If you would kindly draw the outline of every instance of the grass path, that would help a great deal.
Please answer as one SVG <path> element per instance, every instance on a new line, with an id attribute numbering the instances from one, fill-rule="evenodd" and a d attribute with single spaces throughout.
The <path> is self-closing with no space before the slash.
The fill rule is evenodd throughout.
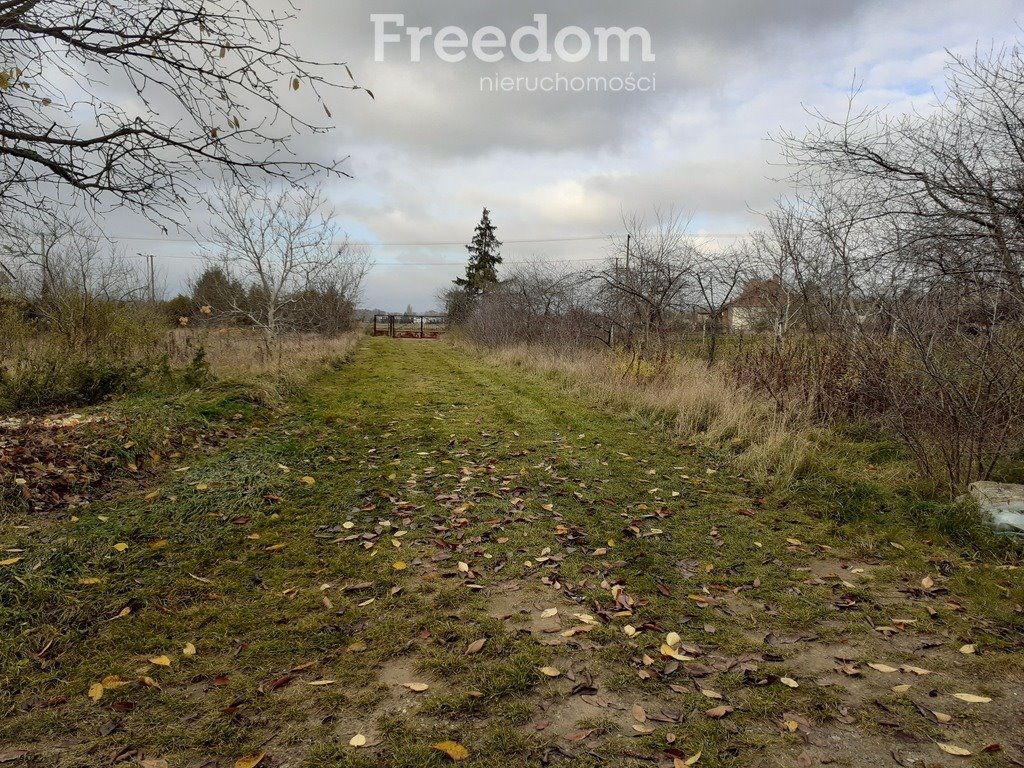
<path id="1" fill-rule="evenodd" d="M 188 467 L 177 465 L 160 488 L 142 488 L 78 511 L 76 520 L 3 519 L 0 536 L 0 576 L 0 764 L 40 766 L 302 766 L 443 766 L 468 751 L 468 766 L 564 766 L 1024 765 L 1024 678 L 1021 571 L 971 563 L 908 532 L 833 529 L 810 504 L 777 506 L 711 456 L 670 437 L 658 424 L 599 410 L 553 380 L 518 369 L 503 369 L 444 344 L 374 340 L 364 343 L 349 366 L 321 377 L 299 402 L 262 431 Z"/>

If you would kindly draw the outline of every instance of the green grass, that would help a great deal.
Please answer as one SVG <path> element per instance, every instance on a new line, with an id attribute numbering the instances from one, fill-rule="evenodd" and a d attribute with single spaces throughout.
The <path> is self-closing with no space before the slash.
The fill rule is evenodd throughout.
<path id="1" fill-rule="evenodd" d="M 685 755 L 702 751 L 701 766 L 793 764 L 801 739 L 779 727 L 786 712 L 800 713 L 817 727 L 881 739 L 888 732 L 877 720 L 897 718 L 909 730 L 925 729 L 917 708 L 903 705 L 881 718 L 821 679 L 838 679 L 828 654 L 841 644 L 855 644 L 858 662 L 911 663 L 943 672 L 915 689 L 977 690 L 974 676 L 998 668 L 993 698 L 1020 691 L 1024 579 L 920 526 L 891 524 L 883 507 L 897 490 L 839 476 L 754 505 L 760 489 L 730 472 L 726 457 L 696 452 L 656 425 L 595 407 L 549 378 L 502 368 L 442 344 L 372 340 L 363 345 L 350 365 L 322 374 L 270 420 L 260 406 L 225 398 L 187 407 L 212 422 L 241 418 L 261 428 L 211 454 L 183 452 L 156 489 L 136 488 L 44 524 L 14 512 L 3 519 L 0 548 L 22 550 L 20 562 L 0 568 L 0 749 L 27 749 L 42 765 L 93 766 L 129 746 L 177 766 L 266 752 L 265 765 L 334 766 L 442 766 L 449 762 L 432 744 L 449 738 L 467 746 L 476 767 L 539 765 L 560 750 L 567 765 L 645 765 L 666 760 L 669 733 Z M 691 676 L 689 661 L 667 675 L 659 647 L 668 630 L 699 648 L 708 675 Z M 980 748 L 1004 726 L 993 708 L 983 722 L 943 729 L 942 739 Z M 581 625 L 574 613 L 599 615 L 599 626 L 570 638 L 531 629 L 545 606 L 557 607 L 562 630 Z M 813 564 L 821 571 L 859 566 L 870 572 L 849 586 L 806 570 Z M 649 721 L 639 733 L 631 706 L 677 713 L 678 722 Z M 736 711 L 720 721 L 701 714 L 715 703 L 698 689 L 717 690 Z M 608 707 L 590 706 L 568 691 L 591 678 Z M 618 583 L 635 602 L 631 615 L 615 615 L 611 587 Z M 133 681 L 90 700 L 89 687 L 111 674 Z M 897 681 L 868 671 L 862 677 L 879 698 Z M 949 593 L 907 595 L 927 575 Z M 767 634 L 816 636 L 819 640 L 765 645 Z M 870 628 L 912 620 L 893 639 Z M 967 658 L 955 649 L 976 642 L 983 653 Z M 593 726 L 596 732 L 580 742 L 564 736 Z M 404 682 L 427 682 L 430 690 L 413 695 Z M 859 715 L 853 724 L 838 721 L 846 705 Z M 371 743 L 359 750 L 347 744 L 359 732 Z M 919 638 L 939 643 L 926 651 L 910 650 Z M 537 672 L 544 665 L 563 670 L 556 680 Z M 483 650 L 467 656 L 466 646 L 484 637 Z M 168 668 L 147 661 L 162 654 L 172 659 Z M 796 677 L 798 689 L 776 682 L 779 676 Z"/>

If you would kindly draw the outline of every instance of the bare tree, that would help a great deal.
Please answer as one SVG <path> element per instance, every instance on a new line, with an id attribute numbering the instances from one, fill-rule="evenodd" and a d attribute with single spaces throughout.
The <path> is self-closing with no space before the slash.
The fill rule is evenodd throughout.
<path id="1" fill-rule="evenodd" d="M 614 238 L 611 256 L 603 267 L 591 276 L 601 287 L 600 293 L 604 311 L 613 323 L 622 328 L 635 366 L 647 358 L 663 365 L 668 353 L 668 331 L 672 313 L 685 307 L 685 294 L 692 281 L 696 250 L 687 238 L 688 219 L 676 211 L 656 211 L 651 225 L 639 214 L 625 217 L 623 222 L 626 235 Z"/>
<path id="2" fill-rule="evenodd" d="M 139 263 L 110 245 L 89 222 L 79 219 L 48 218 L 41 220 L 19 219 L 6 228 L 0 247 L 9 256 L 13 278 L 10 289 L 27 302 L 42 331 L 69 350 L 84 350 L 103 345 L 106 340 L 127 330 L 134 320 L 124 312 L 124 307 L 140 300 L 146 293 Z"/>
<path id="3" fill-rule="evenodd" d="M 250 184 L 262 175 L 297 180 L 319 171 L 340 172 L 338 162 L 322 163 L 292 158 L 288 150 L 292 132 L 321 133 L 330 127 L 284 92 L 301 90 L 329 118 L 330 112 L 321 95 L 322 87 L 358 88 L 327 79 L 343 65 L 324 65 L 307 59 L 283 38 L 286 27 L 295 17 L 295 8 L 285 2 L 265 12 L 248 0 L 0 0 L 0 195 L 5 200 L 1 216 L 54 206 L 83 196 L 93 204 L 122 204 L 158 219 L 185 210 L 194 199 L 200 182 L 212 170 L 227 172 L 235 184 Z"/>
<path id="4" fill-rule="evenodd" d="M 263 332 L 266 352 L 272 355 L 273 343 L 281 331 L 295 325 L 296 310 L 309 302 L 312 294 L 329 292 L 354 304 L 370 264 L 368 251 L 353 246 L 346 238 L 338 242 L 338 231 L 331 212 L 318 192 L 297 188 L 253 190 L 227 184 L 221 188 L 213 206 L 216 217 L 208 238 L 215 248 L 206 257 L 221 268 L 228 283 L 236 283 L 242 287 L 244 294 L 233 291 L 226 298 L 229 303 L 228 312 Z"/>
<path id="5" fill-rule="evenodd" d="M 704 326 L 707 336 L 707 362 L 709 367 L 715 363 L 718 339 L 723 329 L 724 319 L 731 302 L 742 286 L 745 279 L 750 273 L 748 268 L 749 254 L 746 248 L 741 246 L 729 249 L 719 254 L 708 255 L 694 263 L 693 270 L 693 278 L 696 284 L 694 303 L 698 311 L 706 320 Z"/>

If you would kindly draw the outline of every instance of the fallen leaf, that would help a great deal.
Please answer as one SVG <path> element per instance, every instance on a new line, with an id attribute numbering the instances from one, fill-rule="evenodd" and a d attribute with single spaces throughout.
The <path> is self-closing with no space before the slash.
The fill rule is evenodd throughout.
<path id="1" fill-rule="evenodd" d="M 556 616 L 558 613 L 558 607 L 553 607 L 544 610 L 541 614 L 541 618 L 550 618 Z"/>
<path id="2" fill-rule="evenodd" d="M 118 552 L 124 552 L 128 548 L 128 544 L 123 542 L 119 542 L 113 546 L 113 549 Z"/>
<path id="3" fill-rule="evenodd" d="M 331 679 L 321 679 L 319 680 L 308 681 L 307 684 L 311 686 L 323 686 L 335 684 L 335 680 Z"/>
<path id="4" fill-rule="evenodd" d="M 480 652 L 487 642 L 487 638 L 485 637 L 472 642 L 466 649 L 465 654 L 468 655 L 473 655 Z"/>
<path id="5" fill-rule="evenodd" d="M 164 655 L 148 658 L 149 663 L 159 666 L 170 667 L 172 662 L 168 656 Z"/>
<path id="6" fill-rule="evenodd" d="M 665 639 L 665 644 L 674 649 L 677 646 L 681 643 L 681 638 L 679 634 L 675 632 L 668 632 Z"/>
<path id="7" fill-rule="evenodd" d="M 414 692 L 423 692 L 429 689 L 429 685 L 425 683 L 416 682 L 412 682 L 403 684 L 406 688 Z"/>
<path id="8" fill-rule="evenodd" d="M 356 734 L 351 738 L 349 742 L 350 746 L 358 748 L 366 745 L 367 740 L 364 734 Z"/>
<path id="9" fill-rule="evenodd" d="M 939 749 L 948 754 L 956 756 L 970 756 L 972 753 L 968 750 L 956 745 L 941 743 L 936 742 Z"/>
<path id="10" fill-rule="evenodd" d="M 263 760 L 265 756 L 264 751 L 255 755 L 240 758 L 235 761 L 235 768 L 256 768 Z"/>
<path id="11" fill-rule="evenodd" d="M 939 723 L 945 724 L 951 722 L 953 718 L 948 714 L 932 710 L 932 714 Z"/>
<path id="12" fill-rule="evenodd" d="M 403 561 L 397 561 L 392 564 L 392 568 L 397 571 L 405 570 L 409 566 Z"/>
<path id="13" fill-rule="evenodd" d="M 554 667 L 549 666 L 538 668 L 541 673 L 548 677 L 557 677 L 561 675 L 561 671 Z"/>
<path id="14" fill-rule="evenodd" d="M 913 687 L 909 684 L 900 685 L 894 686 L 890 689 L 896 693 L 903 693 L 911 689 Z"/>
<path id="15" fill-rule="evenodd" d="M 702 689 L 701 694 L 709 698 L 719 700 L 723 698 L 721 694 L 715 691 L 708 689 Z"/>
<path id="16" fill-rule="evenodd" d="M 638 722 L 642 723 L 646 722 L 647 718 L 645 710 L 638 704 L 634 704 L 631 710 L 633 718 Z"/>
<path id="17" fill-rule="evenodd" d="M 976 650 L 976 644 L 965 644 L 958 649 L 961 654 L 968 655 L 975 654 Z"/>
<path id="18" fill-rule="evenodd" d="M 798 688 L 799 686 L 798 682 L 790 677 L 785 677 L 780 678 L 780 682 L 787 686 L 791 688 Z"/>
<path id="19" fill-rule="evenodd" d="M 191 642 L 187 642 L 182 650 L 182 655 L 191 657 L 196 655 L 196 649 L 195 645 Z"/>
<path id="20" fill-rule="evenodd" d="M 879 663 L 867 663 L 869 667 L 881 673 L 889 674 L 890 673 L 895 673 L 899 671 L 898 668 L 883 664 Z"/>
<path id="21" fill-rule="evenodd" d="M 461 761 L 467 759 L 470 755 L 469 750 L 460 743 L 452 741 L 443 741 L 433 745 L 434 749 L 441 751 L 454 761 Z"/>
<path id="22" fill-rule="evenodd" d="M 101 579 L 94 577 L 85 577 L 78 580 L 78 584 L 83 585 L 93 585 L 101 583 Z"/>
<path id="23" fill-rule="evenodd" d="M 89 687 L 88 696 L 94 701 L 98 701 L 103 697 L 104 687 L 101 683 L 94 683 Z"/>
<path id="24" fill-rule="evenodd" d="M 734 707 L 726 705 L 720 705 L 720 706 L 709 709 L 705 711 L 705 715 L 717 719 L 723 718 L 734 711 Z"/>
<path id="25" fill-rule="evenodd" d="M 169 764 L 167 760 L 160 758 L 150 758 L 141 760 L 139 764 L 142 768 L 169 768 Z"/>
<path id="26" fill-rule="evenodd" d="M 316 482 L 314 478 L 310 476 L 305 476 L 301 478 L 301 482 L 311 486 L 315 484 Z"/>
<path id="27" fill-rule="evenodd" d="M 15 557 L 10 558 L 0 561 L 0 566 L 8 566 L 13 565 L 17 563 L 23 559 L 20 555 Z"/>
<path id="28" fill-rule="evenodd" d="M 952 697 L 969 703 L 987 703 L 991 702 L 991 698 L 972 694 L 962 693 L 955 693 Z"/>

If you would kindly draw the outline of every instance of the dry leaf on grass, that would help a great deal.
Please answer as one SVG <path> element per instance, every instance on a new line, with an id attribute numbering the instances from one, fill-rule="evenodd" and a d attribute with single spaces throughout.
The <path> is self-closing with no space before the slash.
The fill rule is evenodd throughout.
<path id="1" fill-rule="evenodd" d="M 466 655 L 473 655 L 479 653 L 483 649 L 488 639 L 485 637 L 472 642 L 467 648 L 465 652 Z"/>
<path id="2" fill-rule="evenodd" d="M 726 705 L 720 705 L 720 706 L 709 709 L 705 711 L 706 715 L 712 718 L 719 719 L 724 717 L 734 711 L 734 707 Z"/>
<path id="3" fill-rule="evenodd" d="M 240 758 L 235 761 L 235 768 L 256 768 L 263 760 L 266 754 L 262 752 L 255 755 Z"/>
<path id="4" fill-rule="evenodd" d="M 350 739 L 349 744 L 350 746 L 358 748 L 366 745 L 367 740 L 364 734 L 356 734 Z"/>
<path id="5" fill-rule="evenodd" d="M 557 677 L 561 675 L 561 671 L 554 667 L 548 666 L 539 668 L 539 671 L 544 675 L 551 678 Z"/>
<path id="6" fill-rule="evenodd" d="M 987 703 L 991 702 L 991 698 L 972 694 L 962 693 L 954 693 L 953 697 L 962 701 L 970 703 Z"/>
<path id="7" fill-rule="evenodd" d="M 799 683 L 795 680 L 788 677 L 783 677 L 779 679 L 781 683 L 791 688 L 799 688 Z"/>
<path id="8" fill-rule="evenodd" d="M 171 661 L 169 657 L 165 655 L 158 655 L 160 656 L 150 657 L 148 660 L 150 663 L 158 666 L 169 667 L 171 666 Z"/>
<path id="9" fill-rule="evenodd" d="M 435 749 L 442 752 L 454 761 L 461 761 L 467 759 L 470 755 L 468 749 L 460 743 L 452 741 L 443 741 L 433 745 Z"/>
<path id="10" fill-rule="evenodd" d="M 973 753 L 966 749 L 953 744 L 937 743 L 939 749 L 948 754 L 956 756 L 969 756 Z"/>
<path id="11" fill-rule="evenodd" d="M 409 682 L 402 685 L 411 691 L 416 692 L 423 692 L 429 689 L 429 685 L 425 683 L 417 682 Z"/>

